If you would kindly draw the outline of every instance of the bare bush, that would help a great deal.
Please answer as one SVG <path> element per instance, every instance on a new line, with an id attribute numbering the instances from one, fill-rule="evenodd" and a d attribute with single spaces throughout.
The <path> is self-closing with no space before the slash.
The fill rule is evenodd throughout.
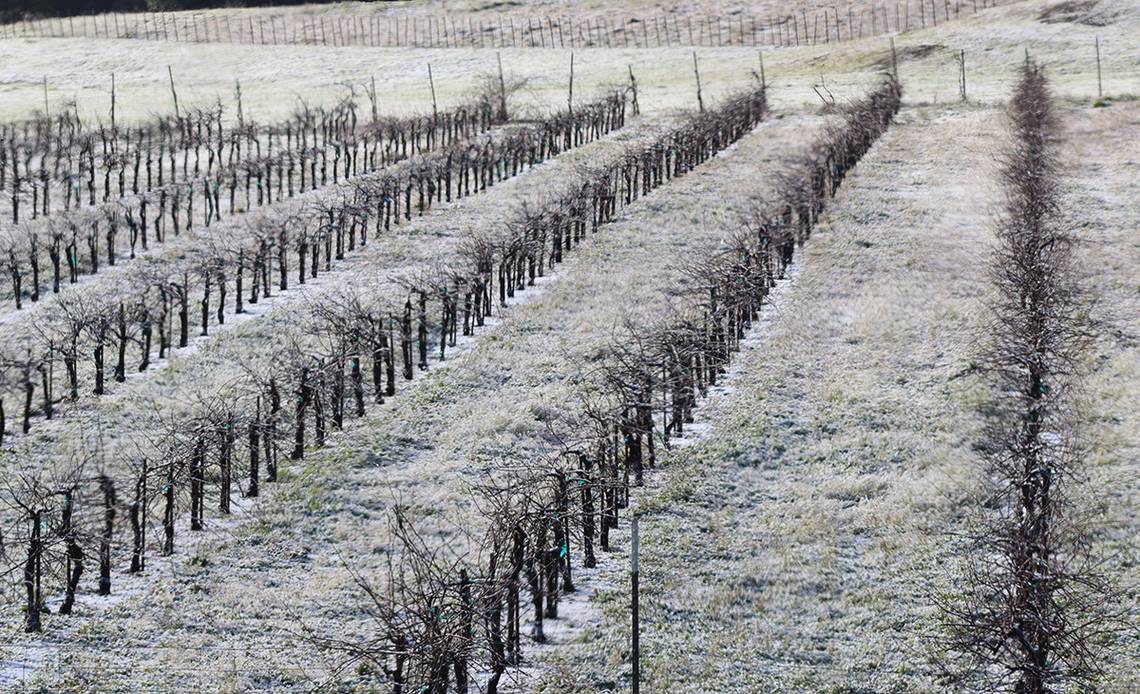
<path id="1" fill-rule="evenodd" d="M 1058 115 L 1042 68 L 1026 60 L 1009 106 L 1011 137 L 1002 155 L 1000 179 L 1007 198 L 996 228 L 997 246 L 989 267 L 996 293 L 981 367 L 994 385 L 985 450 L 988 487 L 982 516 L 968 537 L 969 563 L 954 596 L 942 602 L 948 645 L 956 656 L 947 666 L 955 680 L 965 687 L 1033 694 L 1062 691 L 1092 683 L 1100 662 L 1100 635 L 1114 626 L 1105 606 L 1112 591 L 1098 571 L 1089 543 L 1087 520 L 1072 495 L 1082 480 L 1086 450 L 1081 439 L 1078 396 L 1082 358 L 1094 333 L 1085 315 L 1086 299 L 1073 269 L 1074 238 L 1066 226 L 1061 209 Z"/>

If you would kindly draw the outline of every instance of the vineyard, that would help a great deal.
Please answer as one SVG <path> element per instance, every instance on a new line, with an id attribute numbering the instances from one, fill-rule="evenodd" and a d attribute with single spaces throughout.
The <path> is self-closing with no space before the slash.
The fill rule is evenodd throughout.
<path id="1" fill-rule="evenodd" d="M 424 2 L 31 17 L 0 26 L 0 619 L 0 691 L 766 692 L 865 691 L 1129 691 L 1140 687 L 1140 630 L 1137 466 L 1140 462 L 1140 243 L 1135 236 L 1140 175 L 1140 11 L 1126 0 L 851 3 L 457 3 Z"/>

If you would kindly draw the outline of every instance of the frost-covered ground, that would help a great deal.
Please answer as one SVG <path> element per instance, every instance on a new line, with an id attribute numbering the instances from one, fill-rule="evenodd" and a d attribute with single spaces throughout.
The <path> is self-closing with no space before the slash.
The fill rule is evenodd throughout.
<path id="1" fill-rule="evenodd" d="M 174 350 L 143 373 L 131 372 L 124 384 L 107 383 L 108 395 L 94 399 L 85 393 L 76 404 L 62 403 L 59 417 L 53 421 L 36 421 L 29 436 L 13 433 L 7 443 L 40 453 L 48 459 L 65 460 L 75 447 L 91 445 L 84 433 L 98 431 L 109 457 L 118 446 L 132 446 L 133 423 L 160 412 L 176 411 L 191 403 L 193 393 L 215 390 L 240 377 L 251 351 L 263 346 L 269 359 L 275 341 L 303 338 L 307 307 L 344 287 L 373 288 L 381 296 L 390 297 L 397 310 L 406 296 L 397 281 L 434 267 L 460 263 L 459 250 L 471 231 L 484 230 L 511 218 L 525 201 L 532 204 L 561 189 L 575 166 L 617 155 L 623 148 L 651 140 L 679 116 L 671 112 L 631 119 L 627 126 L 596 141 L 547 161 L 471 196 L 435 207 L 376 236 L 316 277 L 298 285 L 295 270 L 291 270 L 289 290 L 273 289 L 273 295 L 246 306 L 244 313 L 227 315 L 225 324 L 211 324 L 209 336 L 200 336 L 195 316 L 191 318 L 191 337 L 188 347 Z M 14 322 L 27 331 L 48 313 L 53 296 L 14 315 Z M 119 279 L 133 270 L 129 263 L 94 276 L 90 284 L 105 292 L 113 292 Z M 208 235 L 180 238 L 157 252 L 176 257 L 196 243 L 209 243 Z M 94 367 L 89 359 L 80 363 L 80 382 L 92 383 Z M 129 359 L 133 368 L 135 356 L 133 348 Z"/>
<path id="2" fill-rule="evenodd" d="M 109 122 L 111 72 L 116 76 L 117 114 L 120 124 L 172 109 L 166 65 L 172 65 L 182 108 L 223 102 L 227 117 L 235 118 L 234 79 L 240 80 L 246 120 L 262 122 L 279 119 L 299 108 L 302 99 L 311 106 L 332 103 L 352 92 L 366 110 L 366 85 L 375 77 L 380 110 L 387 113 L 430 112 L 431 98 L 426 66 L 430 63 L 440 105 L 471 93 L 479 76 L 497 73 L 496 51 L 473 49 L 384 49 L 339 47 L 191 44 L 93 39 L 0 39 L 0 119 L 22 118 L 44 104 L 43 81 L 47 75 L 49 107 L 54 113 L 73 100 L 87 123 Z M 1029 0 L 896 37 L 903 78 L 911 100 L 948 102 L 958 99 L 958 49 L 965 49 L 969 96 L 993 102 L 1005 100 L 1013 69 L 1028 50 L 1053 68 L 1066 93 L 1092 99 L 1097 95 L 1094 37 L 1100 37 L 1105 92 L 1116 95 L 1140 92 L 1135 75 L 1140 49 L 1134 38 L 1137 19 L 1131 0 L 1099 0 L 1092 11 L 1058 16 L 1089 17 L 1091 22 L 1040 22 L 1037 17 L 1060 0 Z M 824 84 L 841 99 L 845 88 L 864 85 L 873 77 L 868 73 L 889 62 L 889 42 L 883 37 L 823 46 L 763 50 L 766 75 L 775 88 L 771 96 L 776 105 L 820 103 L 813 85 Z M 696 106 L 691 48 L 577 49 L 574 62 L 576 93 L 626 80 L 630 66 L 643 89 L 642 103 L 646 110 Z M 528 80 L 526 106 L 544 110 L 565 102 L 571 50 L 504 49 L 500 51 L 505 72 Z M 749 82 L 759 66 L 757 49 L 739 48 L 697 48 L 705 98 L 727 93 Z"/>
<path id="3" fill-rule="evenodd" d="M 443 369 L 434 368 L 414 386 L 331 440 L 328 447 L 287 468 L 287 480 L 249 511 L 250 517 L 214 542 L 202 542 L 182 561 L 150 571 L 141 593 L 91 615 L 85 632 L 94 638 L 88 647 L 68 646 L 73 658 L 59 671 L 44 672 L 44 683 L 96 677 L 107 687 L 176 682 L 181 686 L 211 686 L 219 675 L 211 666 L 214 650 L 194 650 L 204 644 L 236 655 L 237 684 L 282 688 L 311 686 L 327 674 L 321 655 L 297 635 L 304 629 L 343 636 L 366 633 L 370 626 L 363 611 L 364 601 L 345 566 L 373 575 L 383 567 L 389 504 L 398 501 L 426 516 L 423 527 L 460 546 L 477 521 L 468 487 L 495 465 L 522 464 L 548 449 L 542 415 L 576 406 L 574 384 L 591 355 L 606 344 L 621 320 L 642 310 L 666 310 L 665 291 L 682 277 L 686 255 L 709 253 L 734 225 L 735 217 L 756 191 L 732 182 L 774 170 L 786 153 L 806 140 L 823 122 L 816 116 L 789 115 L 760 125 L 756 132 L 707 165 L 651 193 L 615 223 L 603 227 L 536 289 L 523 292 L 520 302 Z"/>
<path id="4" fill-rule="evenodd" d="M 1089 498 L 1103 505 L 1099 540 L 1125 584 L 1136 585 L 1140 380 L 1136 213 L 1140 108 L 1133 99 L 1140 91 L 1140 13 L 1125 0 L 1100 0 L 1096 24 L 1037 20 L 1054 3 L 1035 0 L 897 39 L 907 104 L 895 125 L 848 179 L 724 381 L 633 502 L 642 516 L 643 655 L 647 691 L 937 691 L 931 597 L 944 588 L 955 563 L 947 537 L 970 503 L 982 386 L 968 371 L 986 286 L 991 214 L 1000 201 L 991 166 L 1003 134 L 1001 103 L 1026 49 L 1047 65 L 1065 107 L 1070 209 L 1082 235 L 1081 259 L 1114 327 L 1097 346 L 1088 384 L 1095 440 Z M 111 599 L 81 593 L 74 618 L 47 616 L 44 636 L 22 635 L 18 605 L 5 604 L 0 619 L 0 687 L 40 691 L 306 690 L 324 685 L 337 659 L 312 648 L 304 633 L 361 638 L 373 632 L 349 569 L 379 574 L 391 503 L 410 504 L 438 536 L 460 549 L 476 515 L 467 486 L 498 465 L 547 450 L 543 418 L 575 404 L 573 384 L 623 318 L 658 311 L 686 256 L 707 252 L 735 226 L 735 212 L 766 191 L 780 159 L 807 142 L 822 122 L 816 88 L 841 100 L 867 86 L 886 59 L 885 40 L 764 52 L 776 117 L 719 158 L 639 201 L 449 357 L 300 464 L 285 464 L 282 482 L 194 537 L 180 526 L 175 556 L 151 561 L 142 577 L 115 573 Z M 304 99 L 322 104 L 376 74 L 383 111 L 427 109 L 426 63 L 431 62 L 441 103 L 471 88 L 475 73 L 494 69 L 494 52 L 169 45 L 155 43 L 0 40 L 0 117 L 17 117 L 41 101 L 45 72 L 54 99 L 76 98 L 91 115 L 105 110 L 107 74 L 116 71 L 121 119 L 166 108 L 161 66 L 173 62 L 184 104 L 229 97 L 234 76 L 241 78 L 247 117 L 278 118 Z M 83 404 L 45 429 L 45 446 L 76 445 L 100 421 L 108 437 L 127 433 L 153 402 L 182 397 L 244 344 L 269 343 L 296 329 L 294 309 L 315 295 L 364 276 L 392 275 L 450 253 L 465 226 L 502 224 L 519 200 L 543 195 L 567 167 L 644 136 L 695 103 L 691 51 L 614 49 L 576 53 L 576 94 L 623 78 L 631 64 L 641 86 L 644 118 L 620 133 L 455 205 L 440 207 L 309 284 L 178 354 L 165 368 L 138 375 L 96 404 Z M 576 569 L 577 592 L 560 606 L 561 619 L 546 625 L 553 644 L 533 649 L 515 691 L 594 691 L 629 687 L 625 516 L 611 552 L 594 571 Z M 545 109 L 563 100 L 569 51 L 502 51 L 507 71 L 530 77 L 524 102 Z M 748 82 L 758 63 L 752 49 L 700 49 L 706 101 Z M 1140 646 L 1132 639 L 1111 666 L 1106 692 L 1134 689 Z M 1090 108 L 1097 91 L 1093 37 L 1101 38 L 1108 108 Z M 970 104 L 958 105 L 957 49 L 966 49 Z M 696 212 L 712 203 L 712 219 Z"/>
<path id="5" fill-rule="evenodd" d="M 713 681 L 721 691 L 932 691 L 946 687 L 937 678 L 936 618 L 930 599 L 946 589 L 956 561 L 951 533 L 973 502 L 983 385 L 970 373 L 987 289 L 983 260 L 991 241 L 989 215 L 998 201 L 989 161 L 1002 133 L 1000 113 L 992 109 L 911 108 L 858 167 L 806 248 L 795 287 L 779 304 L 760 346 L 742 352 L 725 388 L 701 409 L 702 441 L 667 453 L 664 479 L 637 499 L 641 512 L 642 644 L 647 691 L 708 691 Z M 1112 572 L 1125 587 L 1138 583 L 1136 531 L 1138 443 L 1136 335 L 1140 329 L 1135 278 L 1140 255 L 1131 203 L 1140 161 L 1112 147 L 1138 135 L 1140 108 L 1129 104 L 1114 110 L 1075 108 L 1065 113 L 1070 136 L 1070 212 L 1081 233 L 1081 263 L 1090 269 L 1088 282 L 1110 308 L 1113 329 L 1096 347 L 1089 384 L 1095 445 L 1088 493 L 1103 510 L 1096 532 Z M 599 619 L 572 646 L 551 653 L 544 691 L 596 691 L 628 680 L 628 664 L 614 656 L 628 651 L 626 527 L 622 526 L 618 555 L 598 582 Z M 1102 687 L 1106 692 L 1135 690 L 1140 641 L 1125 633 Z M 1139 617 L 1132 591 L 1125 595 L 1134 627 Z"/>

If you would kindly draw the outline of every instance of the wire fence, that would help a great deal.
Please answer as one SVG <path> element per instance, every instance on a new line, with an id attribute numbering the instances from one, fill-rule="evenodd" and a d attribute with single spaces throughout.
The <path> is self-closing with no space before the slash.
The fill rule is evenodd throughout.
<path id="1" fill-rule="evenodd" d="M 471 16 L 387 16 L 363 14 L 326 15 L 236 14 L 176 12 L 113 13 L 27 20 L 0 26 L 0 38 L 98 38 L 233 44 L 443 48 L 617 48 L 769 46 L 782 47 L 836 43 L 930 27 L 1016 0 L 895 0 L 837 9 L 807 10 L 766 17 L 741 13 L 730 16 L 682 16 L 674 13 L 642 16 L 612 14 L 586 17 L 517 16 L 479 17 Z"/>

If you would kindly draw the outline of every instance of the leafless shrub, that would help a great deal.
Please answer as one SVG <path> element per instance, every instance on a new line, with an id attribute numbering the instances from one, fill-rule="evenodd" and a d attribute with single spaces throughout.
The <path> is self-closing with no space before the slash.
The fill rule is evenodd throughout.
<path id="1" fill-rule="evenodd" d="M 997 247 L 990 266 L 996 293 L 982 367 L 993 383 L 994 398 L 986 440 L 987 492 L 984 515 L 967 538 L 971 558 L 954 596 L 941 602 L 948 644 L 955 656 L 947 668 L 957 683 L 970 688 L 1038 694 L 1091 685 L 1100 666 L 1101 635 L 1117 626 L 1110 613 L 1112 587 L 1099 572 L 1090 545 L 1088 522 L 1071 495 L 1084 478 L 1083 461 L 1088 453 L 1082 442 L 1077 407 L 1082 358 L 1094 333 L 1084 314 L 1086 301 L 1073 271 L 1073 239 L 1061 215 L 1059 146 L 1060 124 L 1043 69 L 1027 60 L 1008 108 L 1012 137 L 1002 154 L 1000 178 L 1006 192 L 1006 205 L 997 222 Z"/>

